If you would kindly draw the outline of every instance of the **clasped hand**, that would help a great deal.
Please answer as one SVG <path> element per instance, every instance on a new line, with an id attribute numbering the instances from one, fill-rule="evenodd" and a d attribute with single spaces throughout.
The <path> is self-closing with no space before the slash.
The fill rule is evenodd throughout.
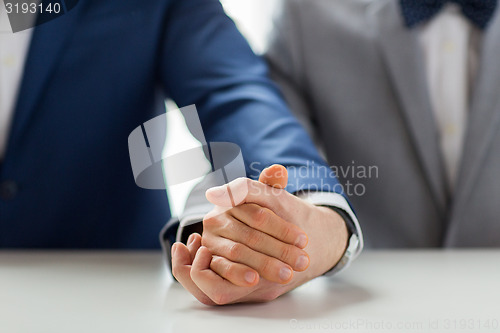
<path id="1" fill-rule="evenodd" d="M 243 302 L 259 302 L 272 300 L 317 276 L 322 275 L 336 264 L 344 252 L 347 241 L 347 230 L 343 219 L 331 209 L 312 205 L 283 190 L 287 182 L 286 168 L 276 165 L 262 171 L 258 182 L 245 178 L 240 178 L 228 184 L 208 190 L 206 194 L 207 199 L 216 206 L 203 220 L 203 235 L 191 234 L 186 245 L 176 242 L 172 247 L 172 266 L 173 274 L 178 281 L 201 302 L 208 305 L 219 305 Z"/>

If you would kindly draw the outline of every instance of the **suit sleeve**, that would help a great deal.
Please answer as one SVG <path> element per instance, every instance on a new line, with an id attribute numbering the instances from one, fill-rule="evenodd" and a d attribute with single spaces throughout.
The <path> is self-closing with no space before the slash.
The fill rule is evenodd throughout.
<path id="1" fill-rule="evenodd" d="M 218 0 L 178 0 L 173 3 L 168 14 L 161 54 L 161 77 L 166 93 L 180 106 L 196 104 L 207 142 L 234 142 L 241 148 L 248 176 L 255 179 L 262 169 L 274 163 L 279 163 L 289 167 L 312 169 L 326 167 L 326 163 L 319 155 L 307 133 L 290 112 L 277 88 L 268 77 L 268 70 L 264 60 L 254 54 L 231 20 L 226 16 Z M 336 178 L 331 175 L 325 177 L 323 172 L 302 172 L 300 176 L 292 172 L 287 190 L 292 192 L 312 190 L 334 192 L 342 191 Z"/>

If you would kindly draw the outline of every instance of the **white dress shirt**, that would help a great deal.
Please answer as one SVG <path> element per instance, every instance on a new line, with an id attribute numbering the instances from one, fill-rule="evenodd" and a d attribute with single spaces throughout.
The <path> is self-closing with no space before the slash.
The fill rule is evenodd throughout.
<path id="1" fill-rule="evenodd" d="M 12 33 L 3 0 L 0 5 L 0 162 L 4 155 L 15 105 L 24 68 L 25 59 L 27 55 L 33 29 L 31 29 L 16 33 Z"/>
<path id="2" fill-rule="evenodd" d="M 429 92 L 440 136 L 440 145 L 446 169 L 449 192 L 453 193 L 454 186 L 461 160 L 462 150 L 466 128 L 470 96 L 478 66 L 481 32 L 467 19 L 462 14 L 459 7 L 454 4 L 449 4 L 441 12 L 428 22 L 419 28 L 419 38 L 424 54 Z"/>

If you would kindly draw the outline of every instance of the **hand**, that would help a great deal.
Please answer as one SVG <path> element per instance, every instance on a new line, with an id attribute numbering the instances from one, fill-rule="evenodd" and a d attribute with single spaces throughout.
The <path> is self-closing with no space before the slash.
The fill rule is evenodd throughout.
<path id="1" fill-rule="evenodd" d="M 215 256 L 210 268 L 221 276 L 239 286 L 250 286 L 256 284 L 260 276 L 270 281 L 283 284 L 290 282 L 293 277 L 293 271 L 304 271 L 308 268 L 310 260 L 308 254 L 302 249 L 306 247 L 308 239 L 304 231 L 297 226 L 284 220 L 268 208 L 252 203 L 244 203 L 232 208 L 217 207 L 204 218 L 203 225 L 202 245 L 206 246 Z M 258 184 L 263 193 L 268 192 L 272 195 L 272 190 L 284 188 L 287 183 L 287 171 L 283 166 L 275 165 L 262 172 L 259 182 L 249 182 L 250 186 Z M 207 198 L 213 203 L 220 205 L 222 201 L 231 202 L 234 198 L 224 198 L 226 194 L 233 195 L 232 191 L 216 188 L 207 191 Z M 235 182 L 233 188 L 237 196 L 241 190 Z M 224 258 L 229 259 L 235 265 L 228 265 Z M 248 181 L 243 179 L 239 182 L 244 185 Z M 239 270 L 245 274 L 236 274 Z M 280 193 L 284 190 L 277 190 L 276 193 Z"/>
<path id="2" fill-rule="evenodd" d="M 259 271 L 265 276 L 271 276 L 268 280 L 276 280 L 281 283 L 289 282 L 292 278 L 290 266 L 274 258 L 261 253 L 282 253 L 282 257 L 298 270 L 303 270 L 308 267 L 309 259 L 306 253 L 299 249 L 306 246 L 308 241 L 306 234 L 296 226 L 281 219 L 268 209 L 251 204 L 245 204 L 230 210 L 220 208 L 215 210 L 205 220 L 203 240 L 207 238 L 217 246 L 219 242 L 223 243 L 232 241 L 233 248 L 232 253 L 236 254 L 242 244 L 234 242 L 235 236 L 237 241 L 240 236 L 251 235 L 249 242 L 245 237 L 241 237 L 241 241 L 248 244 L 248 251 L 253 252 L 250 256 L 251 262 L 261 270 L 256 271 L 242 264 L 232 262 L 223 257 L 214 255 L 204 247 L 200 247 L 202 238 L 197 234 L 193 234 L 189 238 L 186 246 L 181 243 L 177 243 L 172 247 L 173 273 L 177 280 L 201 302 L 208 305 L 248 301 L 262 301 L 274 299 L 287 289 L 265 279 L 259 280 Z M 281 166 L 274 166 L 261 174 L 260 181 L 278 188 L 284 188 L 287 183 L 286 169 Z M 247 215 L 254 218 L 256 226 L 267 233 L 252 228 L 237 220 L 239 216 L 242 220 Z M 208 232 L 213 227 L 229 238 L 220 238 L 216 233 Z M 221 217 L 229 218 L 229 225 L 224 226 L 218 223 Z M 285 267 L 286 276 L 280 279 L 279 272 Z M 224 216 L 225 212 L 229 214 L 234 213 L 236 217 Z M 224 229 L 230 229 L 234 232 L 226 233 Z M 298 251 L 293 259 L 292 253 Z M 220 277 L 224 275 L 227 281 Z M 284 239 L 278 241 L 279 236 Z M 210 290 L 205 293 L 201 290 Z M 224 299 L 229 295 L 230 299 Z M 237 288 L 239 286 L 248 288 Z"/>
<path id="3" fill-rule="evenodd" d="M 240 287 L 222 278 L 210 268 L 211 263 L 214 259 L 210 251 L 205 247 L 201 246 L 201 236 L 198 234 L 193 234 L 188 239 L 187 246 L 181 243 L 175 243 L 172 247 L 172 265 L 173 273 L 176 278 L 183 286 L 187 290 L 197 298 L 202 303 L 206 305 L 221 305 L 242 302 L 260 302 L 273 300 L 286 291 L 283 285 L 275 283 L 262 279 L 255 286 L 249 287 Z"/>
<path id="4" fill-rule="evenodd" d="M 223 304 L 246 301 L 264 301 L 272 299 L 325 272 L 335 265 L 344 251 L 347 241 L 347 232 L 344 221 L 331 209 L 310 205 L 282 190 L 270 192 L 268 187 L 253 181 L 243 179 L 239 179 L 227 185 L 208 192 L 207 196 L 214 204 L 225 205 L 229 203 L 242 204 L 255 204 L 270 210 L 280 217 L 302 227 L 309 235 L 311 241 L 305 250 L 309 253 L 311 260 L 311 267 L 305 272 L 297 273 L 290 282 L 285 285 L 268 281 L 264 278 L 244 286 L 245 276 L 249 276 L 253 273 L 252 268 L 240 262 L 248 263 L 248 259 L 244 252 L 240 253 L 218 247 L 221 255 L 212 257 L 212 253 L 203 246 L 195 255 L 182 244 L 176 244 L 173 248 L 173 262 L 174 276 L 192 293 L 202 302 L 206 304 Z M 234 208 L 211 215 L 210 219 L 217 218 L 227 218 Z M 273 182 L 280 181 L 271 177 L 268 181 Z M 253 223 L 244 218 L 247 226 Z M 260 177 L 263 181 L 267 182 L 265 177 Z M 181 255 L 183 260 L 177 260 Z M 227 260 L 229 256 L 234 260 Z"/>

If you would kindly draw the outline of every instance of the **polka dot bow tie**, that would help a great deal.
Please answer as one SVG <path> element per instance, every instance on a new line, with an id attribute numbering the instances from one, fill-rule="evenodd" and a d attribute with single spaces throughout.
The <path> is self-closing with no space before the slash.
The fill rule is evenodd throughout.
<path id="1" fill-rule="evenodd" d="M 411 28 L 422 22 L 429 20 L 441 10 L 446 3 L 454 3 L 460 6 L 463 14 L 474 24 L 481 29 L 485 29 L 493 16 L 497 5 L 497 0 L 400 0 L 403 17 L 407 27 Z"/>

